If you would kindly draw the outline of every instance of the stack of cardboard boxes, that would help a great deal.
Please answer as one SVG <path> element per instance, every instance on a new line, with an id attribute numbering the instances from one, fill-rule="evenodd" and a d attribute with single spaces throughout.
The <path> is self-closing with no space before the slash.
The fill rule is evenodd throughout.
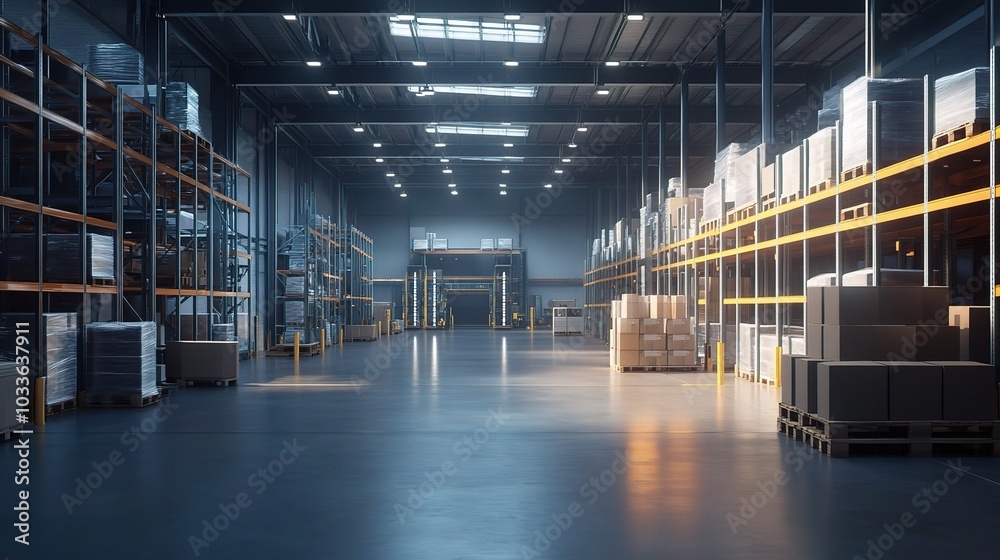
<path id="1" fill-rule="evenodd" d="M 692 321 L 687 312 L 687 303 L 684 296 L 643 296 L 627 294 L 620 300 L 612 302 L 612 318 L 610 364 L 620 371 L 626 368 L 653 367 L 693 367 L 697 365 L 697 357 Z"/>

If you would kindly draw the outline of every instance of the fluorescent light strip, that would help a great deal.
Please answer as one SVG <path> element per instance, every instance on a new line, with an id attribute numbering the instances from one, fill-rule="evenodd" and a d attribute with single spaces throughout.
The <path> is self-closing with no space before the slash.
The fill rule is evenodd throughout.
<path id="1" fill-rule="evenodd" d="M 517 137 L 523 138 L 528 136 L 529 131 L 528 127 L 502 127 L 486 125 L 454 124 L 444 124 L 435 126 L 435 132 L 439 134 L 450 134 L 492 136 Z"/>
<path id="2" fill-rule="evenodd" d="M 439 86 L 433 88 L 436 93 L 444 93 L 502 97 L 523 98 L 533 98 L 537 95 L 538 87 L 522 86 L 511 86 L 507 87 L 497 86 Z M 422 88 L 418 86 L 407 86 L 408 92 L 419 94 Z"/>
<path id="3" fill-rule="evenodd" d="M 421 17 L 415 18 L 415 24 L 407 18 L 396 16 L 389 17 L 390 33 L 395 36 L 425 38 L 536 44 L 543 44 L 547 32 L 544 26 L 518 23 L 510 21 L 498 22 L 480 22 L 476 21 Z"/>

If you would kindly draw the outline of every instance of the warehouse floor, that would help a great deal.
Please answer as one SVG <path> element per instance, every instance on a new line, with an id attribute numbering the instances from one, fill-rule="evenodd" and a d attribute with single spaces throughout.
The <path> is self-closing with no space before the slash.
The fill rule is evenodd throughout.
<path id="1" fill-rule="evenodd" d="M 812 453 L 775 433 L 775 389 L 732 379 L 719 391 L 709 374 L 609 374 L 606 348 L 590 338 L 555 338 L 545 332 L 466 330 L 408 333 L 388 340 L 334 347 L 322 358 L 304 358 L 297 370 L 289 358 L 269 358 L 245 364 L 239 388 L 190 388 L 175 393 L 168 408 L 85 410 L 55 416 L 31 441 L 31 556 L 13 545 L 2 547 L 20 557 L 181 558 L 510 559 L 521 558 L 846 559 L 855 558 L 893 558 L 996 558 L 997 505 L 1000 501 L 1000 459 L 961 459 L 963 474 L 948 468 L 946 459 L 832 459 Z M 15 448 L 10 441 L 0 446 L 0 464 L 14 472 Z M 12 483 L 0 485 L 2 503 L 15 504 Z"/>

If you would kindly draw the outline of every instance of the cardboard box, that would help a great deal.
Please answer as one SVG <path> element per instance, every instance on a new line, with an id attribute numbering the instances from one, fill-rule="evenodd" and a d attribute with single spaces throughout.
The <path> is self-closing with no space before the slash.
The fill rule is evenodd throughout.
<path id="1" fill-rule="evenodd" d="M 667 350 L 681 350 L 692 351 L 696 350 L 696 339 L 694 334 L 683 334 L 679 335 L 667 335 Z"/>
<path id="2" fill-rule="evenodd" d="M 682 296 L 670 296 L 670 313 L 672 318 L 686 318 L 688 315 L 687 308 L 686 297 Z"/>
<path id="3" fill-rule="evenodd" d="M 883 363 L 888 367 L 889 395 L 889 421 L 922 421 L 943 420 L 942 394 L 943 377 L 941 367 L 930 363 L 916 362 L 891 361 Z"/>
<path id="4" fill-rule="evenodd" d="M 985 421 L 997 419 L 996 372 L 994 366 L 975 362 L 947 361 L 929 362 L 942 368 L 943 382 L 942 386 L 943 420 Z"/>
<path id="5" fill-rule="evenodd" d="M 823 288 L 824 325 L 881 325 L 879 314 L 879 299 L 880 287 L 843 286 Z"/>
<path id="6" fill-rule="evenodd" d="M 617 340 L 615 346 L 617 350 L 624 351 L 638 351 L 641 349 L 640 340 L 640 335 L 636 333 L 618 333 Z"/>
<path id="7" fill-rule="evenodd" d="M 640 334 L 640 323 L 639 319 L 625 318 L 620 318 L 616 320 L 614 328 L 620 334 Z"/>
<path id="8" fill-rule="evenodd" d="M 617 332 L 613 327 L 609 332 L 609 339 L 608 337 L 610 348 L 612 351 L 616 349 L 617 345 L 617 339 L 618 337 Z"/>
<path id="9" fill-rule="evenodd" d="M 619 350 L 617 365 L 621 367 L 636 367 L 641 365 L 640 352 L 639 350 L 631 351 Z"/>
<path id="10" fill-rule="evenodd" d="M 649 296 L 649 314 L 650 318 L 659 319 L 666 319 L 671 317 L 672 308 L 671 308 L 669 296 L 656 295 L 658 296 Z"/>
<path id="11" fill-rule="evenodd" d="M 669 365 L 674 366 L 697 366 L 697 357 L 694 351 L 680 350 L 673 350 L 668 351 L 669 357 Z"/>
<path id="12" fill-rule="evenodd" d="M 166 372 L 167 379 L 178 380 L 194 379 L 199 380 L 215 380 L 238 379 L 239 361 L 238 341 L 168 341 L 165 354 Z"/>
<path id="13" fill-rule="evenodd" d="M 626 304 L 633 303 L 637 303 L 646 301 L 643 296 L 636 294 L 622 294 L 621 301 Z"/>
<path id="14" fill-rule="evenodd" d="M 832 325 L 828 324 L 823 326 L 823 358 L 831 361 L 890 360 L 897 356 L 907 359 L 918 354 L 907 355 L 907 341 L 913 341 L 916 327 L 910 326 L 876 325 Z M 809 355 L 813 355 L 811 348 L 807 348 Z"/>
<path id="15" fill-rule="evenodd" d="M 811 413 L 817 413 L 817 392 L 816 394 L 817 383 L 816 379 L 818 367 L 825 360 L 810 358 L 796 358 L 794 367 L 795 375 L 795 406 L 801 410 Z"/>
<path id="16" fill-rule="evenodd" d="M 990 322 L 988 306 L 950 306 L 948 315 L 949 319 L 949 325 L 960 328 L 959 355 L 959 360 L 989 363 L 989 352 Z"/>
<path id="17" fill-rule="evenodd" d="M 946 324 L 948 320 L 945 315 L 950 311 L 951 296 L 949 287 L 939 286 L 932 287 L 921 287 L 922 305 L 923 309 L 922 314 L 926 322 L 932 321 L 942 324 Z"/>
<path id="18" fill-rule="evenodd" d="M 888 367 L 882 363 L 867 361 L 820 362 L 817 368 L 817 415 L 831 421 L 888 421 Z"/>
<path id="19" fill-rule="evenodd" d="M 672 318 L 665 320 L 664 331 L 669 335 L 678 335 L 691 334 L 693 330 L 692 327 L 692 320 L 689 318 Z"/>
<path id="20" fill-rule="evenodd" d="M 795 370 L 796 358 L 801 358 L 806 356 L 786 354 L 782 354 L 782 367 L 781 371 L 782 375 L 781 398 L 781 402 L 790 406 L 796 406 L 795 401 L 795 378 L 796 380 Z"/>
<path id="21" fill-rule="evenodd" d="M 934 324 L 914 326 L 913 345 L 916 349 L 916 361 L 959 361 L 961 354 L 961 328 L 934 323 Z M 987 341 L 986 351 L 988 355 L 988 342 Z M 989 331 L 987 326 L 987 336 Z"/>
<path id="22" fill-rule="evenodd" d="M 664 329 L 663 320 L 649 318 L 651 319 L 640 319 L 640 334 L 664 334 Z"/>
<path id="23" fill-rule="evenodd" d="M 654 366 L 665 365 L 665 363 L 668 358 L 668 353 L 664 350 L 645 350 L 640 352 L 640 357 L 641 365 L 648 366 Z"/>
<path id="24" fill-rule="evenodd" d="M 622 302 L 619 300 L 615 300 L 611 302 L 611 317 L 613 320 L 621 317 L 622 309 Z"/>
<path id="25" fill-rule="evenodd" d="M 824 288 L 820 287 L 806 287 L 806 323 L 823 324 L 823 292 Z"/>
<path id="26" fill-rule="evenodd" d="M 622 302 L 621 317 L 629 319 L 641 319 L 649 317 L 649 313 L 648 304 L 644 302 Z"/>
<path id="27" fill-rule="evenodd" d="M 660 334 L 642 334 L 640 337 L 640 350 L 647 350 L 654 351 L 667 349 L 667 342 L 666 335 Z"/>
<path id="28" fill-rule="evenodd" d="M 893 287 L 878 287 L 879 321 L 871 324 L 888 325 L 916 325 L 933 319 L 924 316 L 923 300 L 925 288 L 912 286 L 897 286 Z"/>

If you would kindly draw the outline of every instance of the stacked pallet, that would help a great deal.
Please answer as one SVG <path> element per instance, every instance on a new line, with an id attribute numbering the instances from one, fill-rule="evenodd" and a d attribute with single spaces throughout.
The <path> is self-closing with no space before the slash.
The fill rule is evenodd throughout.
<path id="1" fill-rule="evenodd" d="M 627 294 L 620 300 L 612 302 L 612 318 L 610 364 L 620 372 L 635 370 L 654 370 L 672 368 L 692 368 L 697 366 L 696 344 L 691 321 L 687 311 L 687 302 L 685 296 L 643 296 Z"/>
<path id="2" fill-rule="evenodd" d="M 1000 441 L 997 437 L 997 376 L 992 365 L 960 360 L 962 323 L 969 329 L 973 322 L 961 308 L 950 308 L 947 287 L 846 287 L 807 288 L 806 315 L 806 355 L 786 355 L 782 357 L 782 414 L 779 418 L 779 431 L 831 454 L 853 455 L 880 445 L 891 445 L 911 453 L 926 453 L 954 443 L 955 436 L 1000 452 Z M 905 422 L 926 425 L 918 438 Z M 946 434 L 934 440 L 935 433 Z"/>

